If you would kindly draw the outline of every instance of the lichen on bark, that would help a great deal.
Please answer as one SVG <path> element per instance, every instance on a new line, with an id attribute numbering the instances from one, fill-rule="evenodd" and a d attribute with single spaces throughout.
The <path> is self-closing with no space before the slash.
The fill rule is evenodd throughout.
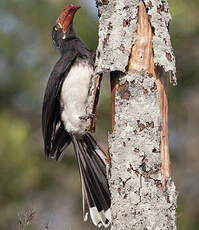
<path id="1" fill-rule="evenodd" d="M 137 16 L 139 0 L 127 0 L 123 1 L 119 0 L 96 0 L 99 12 L 99 38 L 98 47 L 96 53 L 96 72 L 100 73 L 106 71 L 120 71 L 125 72 L 128 64 L 129 58 L 131 52 L 131 48 L 135 41 L 136 26 L 137 20 Z"/>
<path id="2" fill-rule="evenodd" d="M 168 29 L 169 22 L 171 18 L 168 9 L 168 4 L 166 0 L 129 0 L 125 1 L 115 0 L 96 0 L 99 11 L 100 20 L 99 29 L 99 41 L 96 59 L 96 73 L 111 72 L 112 104 L 112 120 L 113 128 L 108 138 L 111 164 L 109 179 L 110 189 L 112 196 L 112 230 L 120 229 L 131 230 L 129 229 L 142 230 L 140 229 L 157 230 L 176 229 L 176 193 L 175 186 L 170 177 L 169 170 L 168 132 L 167 111 L 168 105 L 167 101 L 166 86 L 167 79 L 165 73 L 169 73 L 171 77 L 171 82 L 176 85 L 175 70 L 175 60 L 170 40 Z"/>
<path id="3" fill-rule="evenodd" d="M 169 182 L 166 192 L 161 191 L 161 166 L 160 143 L 160 127 L 161 123 L 160 114 L 160 110 L 158 100 L 158 92 L 154 78 L 145 72 L 137 73 L 134 70 L 126 75 L 120 74 L 118 89 L 115 96 L 115 124 L 113 133 L 109 135 L 109 145 L 111 161 L 111 168 L 110 187 L 112 195 L 112 213 L 113 221 L 112 230 L 121 229 L 148 229 L 152 230 L 161 229 L 175 229 L 175 220 L 176 200 L 175 187 L 172 181 Z M 125 85 L 129 85 L 128 89 Z"/>
<path id="4" fill-rule="evenodd" d="M 137 24 L 137 19 L 139 0 L 128 0 L 124 1 L 116 0 L 96 0 L 99 14 L 99 41 L 96 56 L 96 72 L 101 73 L 105 71 L 121 71 L 125 73 L 131 51 L 131 47 L 135 44 Z M 169 74 L 171 83 L 177 85 L 175 61 L 175 58 L 168 30 L 169 24 L 171 20 L 168 4 L 166 0 L 144 0 L 145 5 L 148 13 L 150 22 L 154 32 L 153 42 L 154 62 L 156 66 L 161 67 Z"/>
<path id="5" fill-rule="evenodd" d="M 163 67 L 164 71 L 170 73 L 170 80 L 173 85 L 177 85 L 176 73 L 175 58 L 172 46 L 168 29 L 169 29 L 169 24 L 171 20 L 171 16 L 169 10 L 168 2 L 165 0 L 159 0 L 161 1 L 153 0 L 143 0 L 145 4 L 151 25 L 153 29 L 154 36 L 153 37 L 153 44 L 154 60 L 155 66 Z"/>

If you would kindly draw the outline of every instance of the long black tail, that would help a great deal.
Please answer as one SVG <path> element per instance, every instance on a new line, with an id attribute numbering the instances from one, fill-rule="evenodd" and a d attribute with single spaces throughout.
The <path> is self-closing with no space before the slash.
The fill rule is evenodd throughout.
<path id="1" fill-rule="evenodd" d="M 110 193 L 106 175 L 106 166 L 102 158 L 103 152 L 98 145 L 94 138 L 88 133 L 80 139 L 73 136 L 72 140 L 75 150 L 78 162 L 82 185 L 82 189 L 83 211 L 84 221 L 88 220 L 88 214 L 89 212 L 93 223 L 99 227 L 103 226 L 108 227 L 111 221 L 110 202 Z"/>

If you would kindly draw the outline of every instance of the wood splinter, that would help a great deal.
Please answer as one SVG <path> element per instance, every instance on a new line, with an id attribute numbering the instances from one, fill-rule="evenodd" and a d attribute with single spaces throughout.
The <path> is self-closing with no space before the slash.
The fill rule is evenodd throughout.
<path id="1" fill-rule="evenodd" d="M 92 110 L 92 114 L 96 115 L 96 116 L 90 119 L 89 127 L 88 130 L 93 133 L 95 132 L 95 125 L 97 118 L 97 107 L 99 99 L 100 89 L 101 79 L 102 81 L 102 75 L 98 74 L 96 77 L 96 81 L 94 82 L 95 86 L 95 87 L 93 95 L 93 101 Z"/>

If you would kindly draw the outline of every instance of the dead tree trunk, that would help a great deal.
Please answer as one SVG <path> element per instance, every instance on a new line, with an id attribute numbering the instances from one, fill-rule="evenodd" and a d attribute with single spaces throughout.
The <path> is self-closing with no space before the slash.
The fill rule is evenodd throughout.
<path id="1" fill-rule="evenodd" d="M 168 28 L 170 17 L 167 0 L 96 0 L 99 11 L 99 42 L 96 57 L 96 73 L 100 74 L 107 71 L 111 74 L 113 127 L 112 131 L 109 135 L 109 148 L 111 164 L 109 180 L 112 197 L 112 230 L 145 229 L 155 230 L 176 229 L 176 192 L 174 184 L 170 176 L 170 168 L 168 138 L 168 105 L 166 89 L 167 87 L 167 75 L 170 75 L 170 80 L 175 86 L 176 82 L 175 73 L 175 59 L 172 50 Z"/>

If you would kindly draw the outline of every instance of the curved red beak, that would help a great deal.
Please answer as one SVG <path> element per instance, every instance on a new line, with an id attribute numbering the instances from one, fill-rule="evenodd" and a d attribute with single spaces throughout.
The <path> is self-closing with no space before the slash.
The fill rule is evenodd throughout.
<path id="1" fill-rule="evenodd" d="M 76 12 L 80 7 L 81 6 L 75 5 L 74 6 L 71 4 L 67 6 L 62 10 L 62 11 L 58 19 L 58 22 L 57 22 L 62 29 L 65 34 L 67 30 L 67 29 L 73 18 Z"/>

